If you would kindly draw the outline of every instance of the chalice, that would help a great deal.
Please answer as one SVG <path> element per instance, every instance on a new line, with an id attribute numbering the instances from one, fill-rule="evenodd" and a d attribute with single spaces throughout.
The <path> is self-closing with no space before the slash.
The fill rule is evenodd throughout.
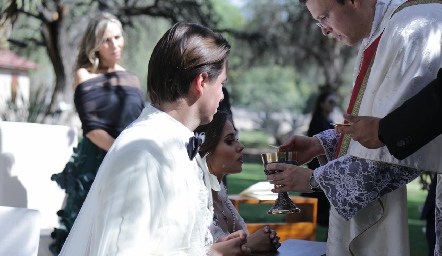
<path id="1" fill-rule="evenodd" d="M 266 168 L 267 164 L 272 163 L 286 163 L 291 164 L 298 165 L 297 156 L 297 152 L 293 151 L 291 152 L 279 152 L 267 153 L 261 154 L 263 164 L 265 168 L 264 171 L 266 175 L 274 174 L 278 172 L 282 172 L 282 170 L 267 170 Z M 271 208 L 269 209 L 268 214 L 288 214 L 297 212 L 301 211 L 290 198 L 287 192 L 279 192 L 276 200 Z M 277 188 L 283 187 L 285 185 L 276 185 L 275 183 L 274 187 Z"/>

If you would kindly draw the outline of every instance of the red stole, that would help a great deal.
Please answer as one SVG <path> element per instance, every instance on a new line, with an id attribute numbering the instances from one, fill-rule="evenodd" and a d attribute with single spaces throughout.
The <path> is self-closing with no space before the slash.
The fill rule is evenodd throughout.
<path id="1" fill-rule="evenodd" d="M 381 33 L 377 39 L 365 50 L 362 57 L 362 61 L 359 72 L 353 88 L 352 93 L 347 111 L 347 113 L 354 115 L 358 114 L 360 106 L 362 99 L 370 73 L 371 67 L 375 58 L 376 53 L 378 45 L 383 33 Z M 338 143 L 336 154 L 336 158 L 340 157 L 346 154 L 350 143 L 351 137 L 349 134 L 341 134 Z M 345 123 L 349 123 L 346 120 Z"/>

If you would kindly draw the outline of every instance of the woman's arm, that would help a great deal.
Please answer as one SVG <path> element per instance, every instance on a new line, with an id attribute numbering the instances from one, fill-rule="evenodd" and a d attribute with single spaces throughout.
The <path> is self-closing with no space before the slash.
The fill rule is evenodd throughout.
<path id="1" fill-rule="evenodd" d="M 85 134 L 85 136 L 100 148 L 106 151 L 108 151 L 112 145 L 115 139 L 111 136 L 105 130 L 101 129 L 94 129 Z M 96 74 L 92 74 L 88 72 L 85 68 L 81 68 L 77 70 L 76 70 L 74 74 L 74 89 L 81 83 L 82 83 L 87 80 L 96 76 Z"/>
<path id="2" fill-rule="evenodd" d="M 113 137 L 108 134 L 105 130 L 99 129 L 94 129 L 87 133 L 85 136 L 90 140 L 96 145 L 106 151 L 108 151 L 112 145 L 115 140 Z"/>

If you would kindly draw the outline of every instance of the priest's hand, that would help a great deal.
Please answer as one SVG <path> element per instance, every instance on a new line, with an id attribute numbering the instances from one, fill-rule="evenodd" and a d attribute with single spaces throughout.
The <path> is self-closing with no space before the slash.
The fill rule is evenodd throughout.
<path id="1" fill-rule="evenodd" d="M 379 130 L 379 124 L 380 118 L 368 116 L 355 116 L 348 114 L 344 114 L 344 119 L 353 124 L 350 126 L 338 126 L 334 129 L 339 133 L 350 134 L 353 140 L 358 141 L 362 145 L 370 149 L 380 148 L 385 145 L 379 140 L 378 132 Z"/>
<path id="2" fill-rule="evenodd" d="M 267 180 L 272 184 L 278 185 L 271 191 L 275 193 L 284 192 L 297 192 L 308 193 L 313 192 L 309 184 L 310 178 L 313 172 L 313 170 L 306 168 L 300 167 L 295 165 L 282 163 L 271 163 L 266 166 L 266 170 L 277 170 L 283 172 L 278 172 L 274 174 L 267 175 Z"/>
<path id="3" fill-rule="evenodd" d="M 298 151 L 298 164 L 301 165 L 311 161 L 314 158 L 325 153 L 324 149 L 320 143 L 319 139 L 315 137 L 311 137 L 298 135 L 294 135 L 282 144 L 277 150 L 281 152 L 294 151 Z"/>

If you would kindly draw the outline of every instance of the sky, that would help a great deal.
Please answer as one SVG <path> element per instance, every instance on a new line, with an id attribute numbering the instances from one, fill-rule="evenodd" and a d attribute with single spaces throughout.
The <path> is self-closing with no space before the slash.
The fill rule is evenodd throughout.
<path id="1" fill-rule="evenodd" d="M 239 7 L 243 6 L 245 2 L 245 0 L 227 0 L 234 5 L 238 6 Z"/>

